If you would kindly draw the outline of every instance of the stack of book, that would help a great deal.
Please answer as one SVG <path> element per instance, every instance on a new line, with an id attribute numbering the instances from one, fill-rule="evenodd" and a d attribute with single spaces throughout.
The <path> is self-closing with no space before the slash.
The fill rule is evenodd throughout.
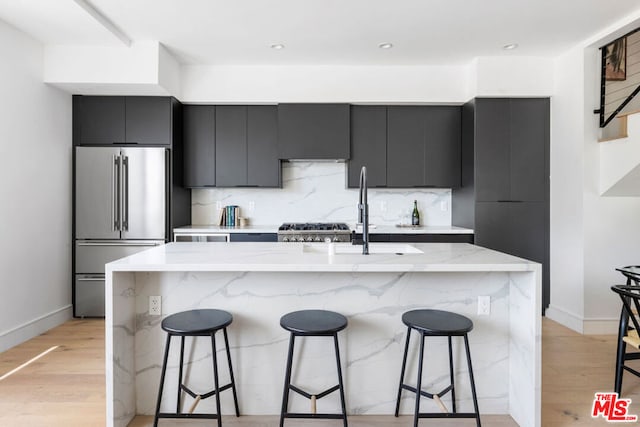
<path id="1" fill-rule="evenodd" d="M 240 208 L 236 205 L 229 205 L 222 208 L 220 214 L 219 226 L 225 226 L 232 227 L 239 226 Z"/>

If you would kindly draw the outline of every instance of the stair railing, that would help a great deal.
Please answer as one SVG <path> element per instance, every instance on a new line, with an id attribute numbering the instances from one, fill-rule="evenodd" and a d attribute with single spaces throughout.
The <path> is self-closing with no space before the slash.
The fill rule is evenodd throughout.
<path id="1" fill-rule="evenodd" d="M 634 98 L 640 91 L 640 27 L 606 45 L 601 47 L 601 74 L 600 97 L 600 107 L 593 112 L 599 115 L 599 125 L 602 129 L 609 124 Z"/>

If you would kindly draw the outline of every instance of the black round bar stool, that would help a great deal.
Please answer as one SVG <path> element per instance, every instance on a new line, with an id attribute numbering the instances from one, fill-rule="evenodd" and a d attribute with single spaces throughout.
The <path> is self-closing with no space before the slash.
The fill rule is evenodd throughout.
<path id="1" fill-rule="evenodd" d="M 280 420 L 280 427 L 284 427 L 284 418 L 344 419 L 344 427 L 347 427 L 347 418 L 338 342 L 337 333 L 346 328 L 348 322 L 345 316 L 335 312 L 323 310 L 303 310 L 286 314 L 280 318 L 280 325 L 286 330 L 290 331 L 290 337 Z M 291 384 L 291 376 L 295 337 L 320 337 L 324 336 L 333 337 L 337 368 L 338 384 L 320 393 L 313 395 Z M 342 410 L 342 414 L 322 413 L 315 413 L 315 401 L 330 394 L 339 389 Z M 289 391 L 293 391 L 311 400 L 312 404 L 312 413 L 292 413 L 288 412 Z"/>
<path id="2" fill-rule="evenodd" d="M 222 427 L 220 403 L 220 392 L 232 388 L 236 415 L 239 416 L 239 409 L 226 328 L 232 323 L 233 318 L 231 314 L 223 310 L 209 309 L 198 309 L 175 313 L 162 320 L 161 326 L 163 330 L 167 332 L 167 337 L 154 422 L 154 427 L 157 427 L 159 418 L 217 419 L 218 427 Z M 204 394 L 196 394 L 183 383 L 184 344 L 187 337 L 207 336 L 211 338 L 213 365 L 213 375 L 214 389 Z M 160 412 L 167 363 L 171 340 L 173 336 L 181 336 L 180 358 L 176 412 L 172 413 Z M 223 332 L 230 376 L 230 383 L 221 387 L 219 383 L 215 335 L 221 328 Z M 193 413 L 196 405 L 202 400 L 215 395 L 217 413 L 213 414 Z M 185 413 L 181 411 L 181 395 L 183 391 L 195 399 L 189 411 Z"/>
<path id="3" fill-rule="evenodd" d="M 640 360 L 640 351 L 631 351 L 627 352 L 627 343 L 630 334 L 639 334 L 635 330 L 633 326 L 629 324 L 629 315 L 627 309 L 626 311 L 624 305 L 621 310 L 618 333 L 616 361 L 614 385 L 614 391 L 621 397 L 623 374 L 625 370 L 637 376 L 640 376 L 640 372 L 626 365 L 625 361 L 632 360 Z M 626 279 L 626 286 L 640 286 L 640 266 L 626 266 L 615 269 L 621 272 Z M 621 300 L 629 302 L 629 298 L 621 294 Z"/>
<path id="4" fill-rule="evenodd" d="M 414 417 L 414 427 L 418 427 L 419 418 L 475 418 L 477 427 L 481 427 L 480 416 L 478 406 L 467 333 L 473 329 L 473 322 L 467 317 L 454 313 L 446 311 L 426 309 L 421 309 L 405 312 L 402 317 L 402 321 L 407 327 L 407 335 L 402 365 L 395 412 L 395 416 L 398 417 L 402 390 L 407 390 L 416 394 Z M 429 393 L 421 389 L 425 339 L 425 337 L 446 336 L 448 340 L 449 355 L 450 385 L 438 393 Z M 464 336 L 464 341 L 474 407 L 475 412 L 465 413 L 456 411 L 454 371 L 452 349 L 452 336 Z M 410 336 L 413 329 L 421 336 L 418 366 L 417 384 L 415 388 L 404 383 L 404 379 Z M 420 400 L 421 396 L 435 400 L 443 411 L 439 413 L 420 413 Z M 452 407 L 452 412 L 448 411 L 440 398 L 451 391 Z"/>

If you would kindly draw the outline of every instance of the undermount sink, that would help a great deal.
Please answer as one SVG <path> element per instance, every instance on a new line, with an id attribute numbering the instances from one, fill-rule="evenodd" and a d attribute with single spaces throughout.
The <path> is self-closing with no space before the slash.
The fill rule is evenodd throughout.
<path id="1" fill-rule="evenodd" d="M 401 255 L 406 254 L 418 254 L 424 252 L 411 245 L 407 244 L 379 243 L 369 243 L 369 254 L 397 254 Z M 335 243 L 334 245 L 336 254 L 362 254 L 362 245 L 353 245 L 349 243 Z M 311 244 L 302 244 L 302 251 L 305 253 L 329 253 L 329 245 L 325 243 Z"/>

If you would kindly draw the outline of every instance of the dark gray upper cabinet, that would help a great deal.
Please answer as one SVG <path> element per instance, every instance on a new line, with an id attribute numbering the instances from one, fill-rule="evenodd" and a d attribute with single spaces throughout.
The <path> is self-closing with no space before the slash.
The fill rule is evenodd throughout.
<path id="1" fill-rule="evenodd" d="M 216 182 L 215 121 L 215 106 L 205 105 L 184 105 L 183 110 L 183 131 L 184 153 L 184 186 L 190 188 L 215 186 Z"/>
<path id="2" fill-rule="evenodd" d="M 387 108 L 383 106 L 351 106 L 351 157 L 348 164 L 348 187 L 355 188 L 359 187 L 359 179 L 362 166 L 367 166 L 367 179 L 369 187 L 387 187 Z"/>
<path id="3" fill-rule="evenodd" d="M 186 105 L 184 109 L 184 137 L 185 151 L 184 172 L 185 186 L 192 188 L 197 187 L 281 187 L 280 161 L 278 157 L 277 142 L 277 106 L 238 106 Z"/>
<path id="4" fill-rule="evenodd" d="M 425 185 L 442 188 L 458 188 L 461 184 L 461 108 L 453 106 L 427 106 L 425 110 L 425 167 Z"/>
<path id="5" fill-rule="evenodd" d="M 171 130 L 172 121 L 171 123 L 172 107 L 170 98 L 164 97 L 125 97 L 125 126 L 126 142 L 144 145 L 170 145 L 172 137 Z"/>
<path id="6" fill-rule="evenodd" d="M 453 106 L 401 106 L 395 107 L 389 106 L 387 110 L 387 187 L 428 187 L 455 188 L 460 186 L 461 108 Z"/>
<path id="7" fill-rule="evenodd" d="M 388 119 L 387 162 L 387 183 L 389 187 L 420 187 L 425 186 L 425 138 L 424 111 L 423 107 L 410 107 L 388 107 L 387 111 Z"/>
<path id="8" fill-rule="evenodd" d="M 121 96 L 73 96 L 74 145 L 111 145 L 115 143 L 123 143 L 126 141 L 125 134 L 125 98 Z"/>
<path id="9" fill-rule="evenodd" d="M 177 100 L 167 97 L 133 97 L 111 96 L 77 96 L 73 97 L 74 119 L 74 145 L 113 145 L 126 144 L 149 145 L 171 145 L 173 140 L 173 107 Z"/>
<path id="10" fill-rule="evenodd" d="M 215 114 L 216 126 L 215 132 L 216 148 L 216 165 L 215 169 L 216 177 L 216 186 L 225 187 L 247 184 L 247 106 L 217 106 Z"/>
<path id="11" fill-rule="evenodd" d="M 266 106 L 247 106 L 247 185 L 266 187 L 281 187 L 281 170 L 280 161 L 278 158 L 278 143 L 277 110 L 276 106 L 264 105 Z"/>
<path id="12" fill-rule="evenodd" d="M 549 192 L 549 180 L 548 150 L 550 134 L 549 129 L 549 99 L 510 99 L 511 112 L 510 127 L 511 138 L 510 165 L 511 198 L 515 200 L 532 201 L 545 201 Z"/>
<path id="13" fill-rule="evenodd" d="M 278 140 L 279 158 L 284 159 L 350 159 L 350 106 L 346 104 L 278 104 Z"/>
<path id="14" fill-rule="evenodd" d="M 475 119 L 476 171 L 475 180 L 477 201 L 545 201 L 548 193 L 547 152 L 549 133 L 549 99 L 477 99 L 475 103 Z"/>

